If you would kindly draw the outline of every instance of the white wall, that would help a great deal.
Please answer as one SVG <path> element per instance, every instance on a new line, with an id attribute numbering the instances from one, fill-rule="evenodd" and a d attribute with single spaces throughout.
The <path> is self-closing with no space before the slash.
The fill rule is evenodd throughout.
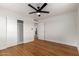
<path id="1" fill-rule="evenodd" d="M 24 43 L 33 41 L 34 39 L 34 33 L 35 35 L 34 30 L 35 32 L 34 28 L 34 24 L 32 18 L 31 21 L 28 17 L 26 21 L 26 19 L 23 20 L 25 20 L 24 24 L 25 22 L 24 27 Z"/>
<path id="2" fill-rule="evenodd" d="M 8 48 L 10 46 L 16 45 L 17 43 L 17 21 L 16 17 L 8 16 L 7 17 L 7 44 Z"/>
<path id="3" fill-rule="evenodd" d="M 52 17 L 47 18 L 40 21 L 41 22 L 45 24 L 45 40 L 50 41 L 56 42 L 60 43 L 65 44 L 76 46 L 78 46 L 79 44 L 79 38 L 77 34 L 78 33 L 77 30 L 77 11 L 72 12 L 66 13 Z M 40 24 L 40 23 L 39 22 L 39 24 Z M 74 37 L 74 38 L 73 39 L 73 37 Z"/>
<path id="4" fill-rule="evenodd" d="M 33 41 L 34 37 L 34 30 L 31 29 L 34 28 L 34 24 L 32 19 L 26 16 L 18 14 L 17 13 L 6 9 L 0 8 L 0 34 L 1 32 L 0 37 L 0 49 L 3 49 L 8 47 L 13 46 L 17 44 L 17 20 L 20 19 L 18 20 L 23 20 L 24 22 L 23 26 L 24 24 L 24 29 L 23 27 L 24 31 L 23 34 L 24 32 L 24 43 L 25 43 Z"/>
<path id="5" fill-rule="evenodd" d="M 0 14 L 0 49 L 2 49 L 6 47 L 6 17 L 5 16 L 1 16 Z M 5 43 L 4 44 L 4 42 L 5 42 Z"/>

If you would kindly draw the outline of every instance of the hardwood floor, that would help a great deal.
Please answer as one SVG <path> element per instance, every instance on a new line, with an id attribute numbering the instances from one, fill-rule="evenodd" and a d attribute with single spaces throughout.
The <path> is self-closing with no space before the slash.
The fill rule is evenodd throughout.
<path id="1" fill-rule="evenodd" d="M 12 47 L 5 49 L 0 51 L 0 55 L 3 56 L 78 56 L 79 55 L 76 47 L 74 47 L 70 46 L 57 43 L 53 42 L 51 42 L 40 40 L 35 40 L 35 41 L 28 43 L 22 44 Z"/>

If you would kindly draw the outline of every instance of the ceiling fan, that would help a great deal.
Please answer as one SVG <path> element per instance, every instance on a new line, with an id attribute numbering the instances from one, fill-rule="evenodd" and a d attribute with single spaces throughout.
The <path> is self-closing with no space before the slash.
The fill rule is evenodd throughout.
<path id="1" fill-rule="evenodd" d="M 41 7 L 37 6 L 37 8 L 36 8 L 30 4 L 27 5 L 29 6 L 35 10 L 36 11 L 30 12 L 28 13 L 31 14 L 35 13 L 40 17 L 41 16 L 40 13 L 49 13 L 49 11 L 42 11 L 42 10 L 47 4 L 48 3 L 44 3 Z"/>

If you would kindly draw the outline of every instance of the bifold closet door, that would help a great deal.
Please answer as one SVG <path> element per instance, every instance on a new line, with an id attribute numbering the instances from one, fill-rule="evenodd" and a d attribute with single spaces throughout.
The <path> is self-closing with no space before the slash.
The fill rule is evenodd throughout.
<path id="1" fill-rule="evenodd" d="M 17 42 L 18 40 L 18 44 L 24 43 L 23 42 L 23 21 L 21 20 L 17 20 L 17 26 L 18 38 Z"/>

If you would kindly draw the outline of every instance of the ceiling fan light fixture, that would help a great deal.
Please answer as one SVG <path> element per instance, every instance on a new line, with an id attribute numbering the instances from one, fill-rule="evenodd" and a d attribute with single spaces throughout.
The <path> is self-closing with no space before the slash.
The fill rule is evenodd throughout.
<path id="1" fill-rule="evenodd" d="M 47 4 L 48 3 L 44 3 L 41 7 L 37 6 L 37 8 L 36 8 L 30 4 L 27 5 L 36 11 L 28 13 L 31 14 L 35 13 L 38 17 L 39 16 L 40 18 L 41 14 L 42 13 L 49 13 L 49 11 L 42 11 L 42 10 Z"/>
<path id="2" fill-rule="evenodd" d="M 35 14 L 40 15 L 39 11 L 38 13 Z"/>

